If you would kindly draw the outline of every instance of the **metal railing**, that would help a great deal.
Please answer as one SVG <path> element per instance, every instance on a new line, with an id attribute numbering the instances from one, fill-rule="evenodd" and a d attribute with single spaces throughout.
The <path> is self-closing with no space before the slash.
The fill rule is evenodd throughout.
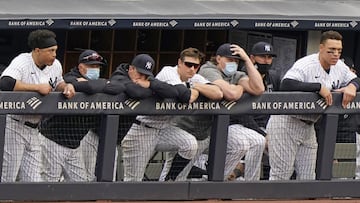
<path id="1" fill-rule="evenodd" d="M 315 93 L 289 92 L 266 93 L 261 96 L 253 96 L 245 95 L 239 100 L 235 102 L 199 100 L 190 105 L 169 100 L 156 100 L 152 98 L 140 101 L 128 99 L 124 95 L 112 96 L 104 94 L 88 95 L 79 93 L 72 99 L 66 99 L 59 93 L 54 93 L 44 96 L 35 93 L 17 92 L 0 92 L 0 160 L 2 164 L 5 129 L 6 114 L 99 114 L 103 116 L 100 135 L 96 173 L 98 178 L 97 182 L 24 183 L 20 182 L 10 183 L 0 183 L 0 200 L 32 200 L 36 201 L 77 200 L 184 200 L 207 199 L 292 199 L 346 197 L 360 197 L 360 181 L 352 180 L 332 180 L 332 167 L 338 118 L 338 114 L 355 114 L 360 113 L 360 96 L 356 97 L 354 101 L 344 110 L 341 106 L 341 94 L 333 93 L 334 105 L 326 107 L 320 97 Z M 212 132 L 209 153 L 209 181 L 199 182 L 112 182 L 113 171 L 119 116 L 143 114 L 155 115 L 192 115 L 207 114 L 216 115 L 215 124 Z M 223 177 L 226 143 L 224 137 L 229 121 L 229 117 L 233 114 L 323 114 L 322 126 L 318 138 L 319 145 L 316 172 L 316 180 L 310 181 L 268 181 L 264 180 L 258 181 L 224 182 Z"/>

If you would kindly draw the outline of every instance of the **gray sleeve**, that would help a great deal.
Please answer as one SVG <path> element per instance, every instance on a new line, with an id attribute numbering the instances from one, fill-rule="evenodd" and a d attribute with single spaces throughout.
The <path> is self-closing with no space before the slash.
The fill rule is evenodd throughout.
<path id="1" fill-rule="evenodd" d="M 206 69 L 201 69 L 199 70 L 199 74 L 203 76 L 205 78 L 211 82 L 215 81 L 216 80 L 223 79 L 221 73 L 221 72 L 216 69 L 210 68 L 204 68 Z"/>

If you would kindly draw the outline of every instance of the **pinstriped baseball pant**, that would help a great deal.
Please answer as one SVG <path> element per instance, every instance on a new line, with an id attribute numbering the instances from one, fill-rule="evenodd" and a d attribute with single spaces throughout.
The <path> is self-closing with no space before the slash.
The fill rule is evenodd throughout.
<path id="1" fill-rule="evenodd" d="M 148 128 L 142 125 L 133 124 L 122 142 L 122 143 L 124 174 L 124 181 L 142 181 L 147 164 L 151 157 L 155 151 L 177 151 L 180 156 L 186 159 L 192 159 L 196 154 L 198 146 L 195 137 L 180 128 L 173 126 L 169 126 L 163 129 Z"/>
<path id="2" fill-rule="evenodd" d="M 176 179 L 176 181 L 186 181 L 187 177 L 191 170 L 191 169 L 195 162 L 204 151 L 209 148 L 210 137 L 207 138 L 203 140 L 198 140 L 198 149 L 195 156 L 188 164 L 178 176 Z M 166 152 L 166 160 L 165 162 L 159 178 L 159 181 L 165 181 L 165 177 L 167 176 L 168 171 L 169 171 L 175 155 L 177 153 L 173 151 L 170 152 Z"/>
<path id="3" fill-rule="evenodd" d="M 43 155 L 43 163 L 44 167 L 42 175 L 44 181 L 53 182 L 59 182 L 62 175 L 64 176 L 65 181 L 88 181 L 89 179 L 86 172 L 81 149 L 80 147 L 73 149 L 62 146 L 51 140 L 45 137 L 44 139 L 44 143 L 42 147 Z"/>
<path id="4" fill-rule="evenodd" d="M 239 124 L 234 124 L 229 126 L 228 131 L 227 150 L 225 163 L 224 176 L 224 180 L 228 179 L 227 178 L 239 162 L 246 153 L 245 162 L 245 180 L 260 180 L 261 164 L 262 156 L 265 146 L 265 138 L 260 134 L 254 131 Z M 176 180 L 179 181 L 184 181 L 189 173 L 193 164 L 196 160 L 209 146 L 209 138 L 205 139 L 198 142 L 198 151 L 195 157 L 183 171 L 181 172 Z M 167 173 L 170 167 L 173 158 L 176 153 L 170 152 L 167 155 L 167 159 L 160 177 L 160 180 L 163 180 Z"/>
<path id="5" fill-rule="evenodd" d="M 289 180 L 294 170 L 296 171 L 298 181 L 299 180 L 310 180 L 315 179 L 315 174 L 317 150 L 318 145 L 316 139 L 314 124 L 307 124 L 300 120 L 289 115 L 272 115 L 269 120 L 267 127 L 268 136 L 269 138 L 268 143 L 270 167 L 270 180 Z"/>
<path id="6" fill-rule="evenodd" d="M 14 182 L 18 179 L 19 181 L 28 182 L 38 182 L 42 181 L 41 176 L 42 161 L 41 158 L 41 146 L 43 137 L 39 133 L 38 129 L 31 128 L 22 124 L 19 122 L 7 117 L 6 120 L 5 137 L 5 141 L 2 173 L 1 182 Z"/>
<path id="7" fill-rule="evenodd" d="M 83 155 L 83 159 L 84 161 L 85 167 L 89 181 L 96 181 L 95 169 L 96 167 L 97 155 L 99 140 L 99 136 L 91 130 L 89 130 L 87 134 L 85 136 L 81 141 L 80 147 Z M 116 179 L 116 174 L 117 164 L 118 152 L 116 148 L 115 153 L 114 168 L 113 177 L 113 181 L 117 180 Z"/>

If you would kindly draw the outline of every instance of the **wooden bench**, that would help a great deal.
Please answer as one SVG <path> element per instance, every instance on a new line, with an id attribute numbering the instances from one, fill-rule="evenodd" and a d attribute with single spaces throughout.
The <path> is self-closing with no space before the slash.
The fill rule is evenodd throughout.
<path id="1" fill-rule="evenodd" d="M 353 178 L 355 177 L 356 157 L 356 143 L 336 143 L 335 147 L 334 158 L 332 173 L 333 178 Z"/>

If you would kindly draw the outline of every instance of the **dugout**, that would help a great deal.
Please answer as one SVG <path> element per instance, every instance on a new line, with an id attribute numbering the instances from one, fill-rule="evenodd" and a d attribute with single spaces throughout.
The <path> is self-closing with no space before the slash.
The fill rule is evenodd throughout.
<path id="1" fill-rule="evenodd" d="M 344 37 L 344 55 L 353 57 L 356 65 L 360 63 L 358 47 L 359 41 L 358 11 L 360 7 L 360 2 L 348 0 L 340 1 L 333 0 L 323 1 L 313 1 L 309 0 L 301 1 L 253 1 L 241 0 L 237 1 L 227 0 L 223 1 L 209 0 L 153 0 L 149 1 L 141 0 L 80 0 L 76 1 L 66 0 L 61 1 L 51 0 L 12 0 L 0 1 L 0 63 L 7 65 L 14 56 L 23 51 L 29 51 L 25 41 L 30 30 L 37 29 L 50 29 L 56 32 L 59 45 L 58 57 L 62 63 L 65 71 L 76 65 L 78 56 L 82 49 L 95 49 L 107 59 L 109 66 L 103 73 L 106 78 L 121 62 L 129 62 L 133 56 L 139 53 L 148 53 L 157 61 L 156 72 L 164 65 L 173 65 L 176 61 L 179 53 L 182 49 L 192 46 L 206 53 L 207 59 L 214 54 L 218 46 L 225 42 L 236 42 L 248 50 L 255 43 L 260 40 L 265 40 L 273 44 L 278 56 L 274 61 L 273 67 L 283 74 L 296 59 L 308 53 L 317 51 L 319 35 L 321 31 L 332 29 L 340 31 Z"/>
<path id="2" fill-rule="evenodd" d="M 254 43 L 259 40 L 265 40 L 273 43 L 279 56 L 275 61 L 274 67 L 281 73 L 285 72 L 296 58 L 317 50 L 319 36 L 322 30 L 335 29 L 344 35 L 344 55 L 354 57 L 355 64 L 359 64 L 359 14 L 360 2 L 349 0 L 323 0 L 317 1 L 307 0 L 297 1 L 275 0 L 271 1 L 241 0 L 226 0 L 222 1 L 208 0 L 61 0 L 6 0 L 0 2 L 0 63 L 7 64 L 20 52 L 27 51 L 26 39 L 29 32 L 35 29 L 49 29 L 56 32 L 59 45 L 58 57 L 63 64 L 65 71 L 72 67 L 82 49 L 92 48 L 98 51 L 109 61 L 109 69 L 104 74 L 109 75 L 119 63 L 129 61 L 135 54 L 143 52 L 149 53 L 158 61 L 157 70 L 164 65 L 175 64 L 179 51 L 189 46 L 194 46 L 205 52 L 209 58 L 216 50 L 217 46 L 225 42 L 236 42 L 248 49 Z M 85 200 L 89 199 L 158 200 L 185 200 L 215 198 L 253 198 L 276 199 L 297 198 L 360 197 L 358 189 L 360 183 L 355 181 L 328 181 L 329 169 L 321 168 L 325 173 L 325 178 L 311 182 L 281 182 L 225 183 L 218 181 L 202 183 L 138 183 L 130 184 L 106 182 L 74 184 L 70 183 L 60 184 L 31 184 L 0 184 L 1 199 L 30 200 Z M 33 95 L 2 95 L 2 100 L 6 98 L 12 101 L 25 101 Z M 310 98 L 311 102 L 317 100 L 311 95 L 304 97 L 301 93 L 296 99 Z M 80 97 L 80 101 L 95 101 L 99 98 Z M 339 111 L 329 112 L 329 120 L 334 121 L 333 115 Z M 57 94 L 43 99 L 58 100 Z M 108 119 L 113 120 L 113 114 Z"/>

